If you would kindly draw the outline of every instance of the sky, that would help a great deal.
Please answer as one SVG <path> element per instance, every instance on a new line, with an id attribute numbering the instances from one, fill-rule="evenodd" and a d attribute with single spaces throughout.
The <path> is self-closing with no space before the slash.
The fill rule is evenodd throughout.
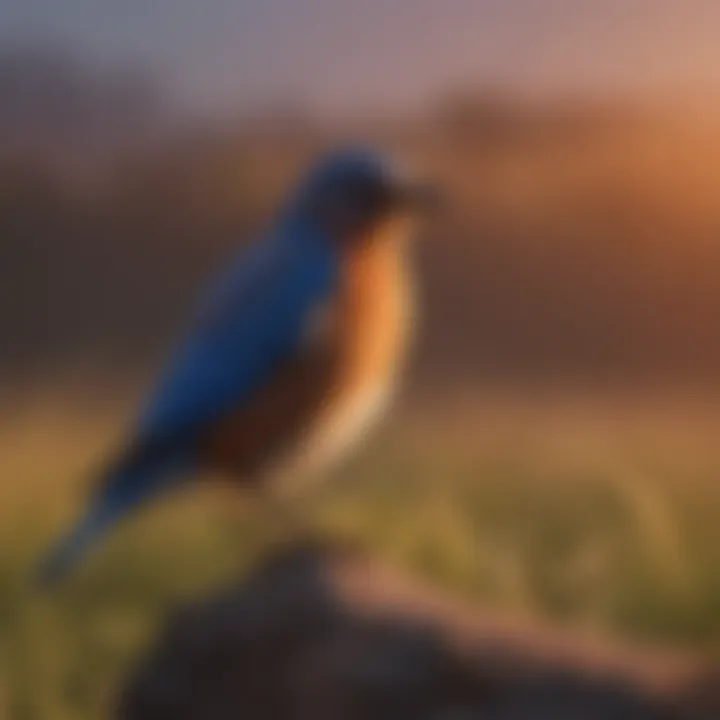
<path id="1" fill-rule="evenodd" d="M 540 93 L 598 89 L 642 91 L 685 88 L 720 91 L 720 0 L 1 0 L 0 5 L 0 46 L 46 45 L 69 49 L 102 64 L 119 64 L 148 69 L 165 80 L 192 105 L 220 108 L 288 101 L 343 113 L 372 108 L 397 109 L 421 105 L 443 93 L 487 86 Z"/>

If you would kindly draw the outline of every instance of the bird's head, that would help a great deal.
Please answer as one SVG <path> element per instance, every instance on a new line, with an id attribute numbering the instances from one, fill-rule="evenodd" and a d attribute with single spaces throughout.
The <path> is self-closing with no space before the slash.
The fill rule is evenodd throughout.
<path id="1" fill-rule="evenodd" d="M 295 210 L 325 232 L 333 241 L 343 245 L 361 244 L 386 235 L 391 228 L 395 236 L 412 234 L 420 217 L 437 202 L 437 192 L 434 186 L 403 170 L 386 157 L 372 152 L 352 150 L 332 154 L 319 162 L 310 172 L 303 184 L 295 203 Z"/>

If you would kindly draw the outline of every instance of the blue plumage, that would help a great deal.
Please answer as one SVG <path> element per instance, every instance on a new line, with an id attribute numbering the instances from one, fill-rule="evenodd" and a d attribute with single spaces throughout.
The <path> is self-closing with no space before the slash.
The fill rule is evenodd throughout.
<path id="1" fill-rule="evenodd" d="M 191 437 L 196 431 L 246 399 L 270 378 L 278 364 L 299 350 L 308 317 L 332 293 L 338 272 L 337 254 L 331 243 L 318 231 L 299 221 L 293 221 L 281 228 L 274 236 L 251 248 L 229 275 L 222 278 L 211 290 L 208 300 L 204 303 L 199 320 L 189 339 L 172 361 L 168 372 L 141 419 L 139 433 L 141 439 Z"/>
<path id="2" fill-rule="evenodd" d="M 62 577 L 89 545 L 137 505 L 194 470 L 194 444 L 199 434 L 213 422 L 247 399 L 270 380 L 277 365 L 299 351 L 308 316 L 331 294 L 338 275 L 337 253 L 327 238 L 318 230 L 299 219 L 285 222 L 270 236 L 243 253 L 231 270 L 211 286 L 192 332 L 170 362 L 170 366 L 140 418 L 134 450 L 108 471 L 82 522 L 45 560 L 39 576 L 46 585 Z"/>
<path id="3" fill-rule="evenodd" d="M 88 545 L 138 505 L 198 469 L 198 444 L 201 436 L 235 410 L 252 404 L 257 394 L 267 390 L 300 354 L 310 319 L 336 292 L 347 247 L 372 236 L 373 227 L 409 196 L 400 193 L 386 163 L 376 155 L 354 151 L 334 156 L 314 169 L 267 236 L 241 254 L 237 261 L 211 286 L 199 309 L 193 328 L 174 356 L 140 417 L 137 427 L 124 453 L 103 474 L 86 513 L 72 533 L 55 548 L 41 568 L 40 580 L 50 582 L 59 579 L 77 560 Z"/>

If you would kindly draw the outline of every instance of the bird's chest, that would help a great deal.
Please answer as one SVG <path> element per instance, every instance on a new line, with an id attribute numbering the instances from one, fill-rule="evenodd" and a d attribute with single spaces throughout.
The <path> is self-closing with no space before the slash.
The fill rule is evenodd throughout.
<path id="1" fill-rule="evenodd" d="M 328 322 L 333 367 L 327 395 L 319 409 L 317 431 L 310 439 L 312 451 L 317 453 L 321 459 L 339 453 L 365 431 L 382 412 L 391 396 L 404 357 L 411 325 L 412 308 L 410 286 L 401 246 L 388 244 L 365 249 L 347 261 L 338 296 L 330 311 Z"/>
<path id="2" fill-rule="evenodd" d="M 338 289 L 331 300 L 310 318 L 304 345 L 296 356 L 288 360 L 268 387 L 261 390 L 252 401 L 229 417 L 214 431 L 205 448 L 213 466 L 247 477 L 274 466 L 310 466 L 314 469 L 332 460 L 356 440 L 381 413 L 391 393 L 405 350 L 411 317 L 410 289 L 401 248 L 388 244 L 364 249 L 344 259 Z"/>

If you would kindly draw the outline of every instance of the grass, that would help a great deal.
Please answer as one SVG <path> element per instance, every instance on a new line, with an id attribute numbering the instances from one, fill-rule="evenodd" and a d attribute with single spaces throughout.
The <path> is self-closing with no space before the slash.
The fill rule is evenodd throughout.
<path id="1" fill-rule="evenodd" d="M 405 414 L 329 484 L 317 488 L 305 502 L 311 522 L 322 532 L 361 541 L 373 551 L 454 592 L 513 613 L 560 622 L 627 638 L 713 652 L 720 644 L 720 451 L 714 447 L 720 419 L 706 410 L 673 404 L 636 407 L 580 401 L 564 403 L 555 398 L 522 403 L 484 398 L 483 403 L 472 401 Z M 28 579 L 39 552 L 72 517 L 82 496 L 83 477 L 112 444 L 126 415 L 121 405 L 80 407 L 57 395 L 24 405 L 0 419 L 0 689 L 13 720 L 82 720 L 105 717 L 121 679 L 154 638 L 168 612 L 186 600 L 206 592 L 241 572 L 268 540 L 267 516 L 251 512 L 209 487 L 148 510 L 114 535 L 54 597 L 41 597 L 29 590 Z"/>

